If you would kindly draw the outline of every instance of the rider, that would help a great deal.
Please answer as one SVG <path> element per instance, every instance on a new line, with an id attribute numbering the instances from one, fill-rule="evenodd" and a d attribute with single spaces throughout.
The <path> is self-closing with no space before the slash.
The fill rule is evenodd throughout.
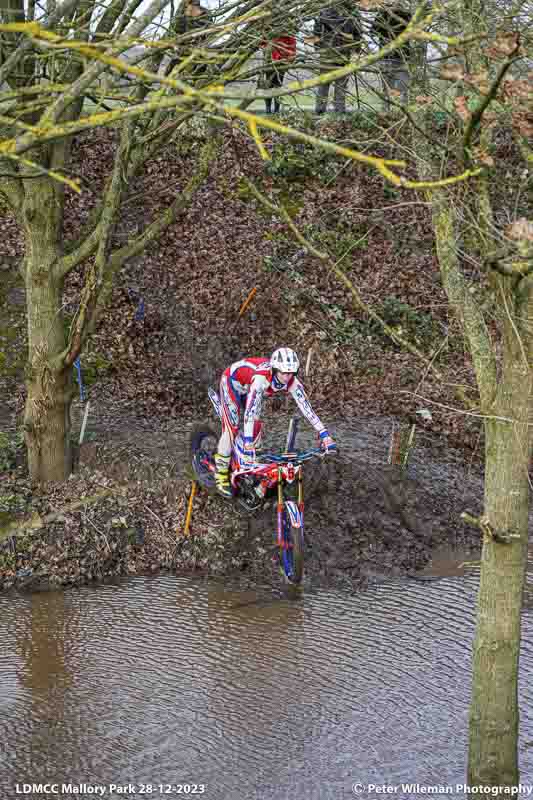
<path id="1" fill-rule="evenodd" d="M 241 360 L 234 363 L 225 370 L 220 380 L 220 398 L 222 409 L 222 433 L 215 458 L 216 472 L 216 486 L 219 493 L 229 498 L 232 494 L 229 477 L 230 458 L 233 441 L 238 432 L 241 410 L 244 410 L 244 429 L 243 433 L 244 451 L 242 462 L 252 464 L 255 460 L 255 451 L 259 441 L 261 430 L 260 420 L 263 397 L 270 397 L 281 392 L 290 393 L 296 402 L 300 411 L 319 434 L 322 448 L 326 451 L 335 451 L 337 446 L 312 408 L 307 398 L 302 384 L 298 378 L 299 361 L 295 352 L 288 348 L 278 348 L 269 359 L 256 357 Z"/>

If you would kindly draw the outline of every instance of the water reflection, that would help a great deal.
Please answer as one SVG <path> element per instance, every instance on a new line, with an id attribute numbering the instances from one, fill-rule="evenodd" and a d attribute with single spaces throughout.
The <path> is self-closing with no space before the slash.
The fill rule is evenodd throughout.
<path id="1" fill-rule="evenodd" d="M 112 782 L 206 783 L 210 800 L 351 797 L 351 782 L 458 783 L 464 778 L 471 639 L 474 633 L 475 573 L 429 582 L 385 582 L 352 597 L 325 591 L 304 595 L 299 602 L 273 596 L 270 590 L 244 593 L 211 584 L 175 578 L 135 579 L 109 586 L 15 598 L 0 597 L 0 743 L 0 796 L 13 800 L 15 783 L 50 780 L 108 785 Z M 525 612 L 521 661 L 522 777 L 533 774 L 531 699 L 533 671 L 533 629 L 531 613 Z"/>

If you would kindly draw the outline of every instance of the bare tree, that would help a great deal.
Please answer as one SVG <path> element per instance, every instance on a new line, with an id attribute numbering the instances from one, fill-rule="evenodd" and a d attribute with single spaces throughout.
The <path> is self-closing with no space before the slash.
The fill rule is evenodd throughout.
<path id="1" fill-rule="evenodd" d="M 293 96 L 332 78 L 361 71 L 379 60 L 380 53 L 373 52 L 328 74 L 306 80 L 294 80 L 267 92 L 233 86 L 236 79 L 257 74 L 258 67 L 247 64 L 260 45 L 285 31 L 289 17 L 292 27 L 318 11 L 321 4 L 296 0 L 272 8 L 270 1 L 231 3 L 211 15 L 209 24 L 195 29 L 165 18 L 166 0 L 155 0 L 137 17 L 140 0 L 121 0 L 50 3 L 44 11 L 37 4 L 8 0 L 0 5 L 0 83 L 9 86 L 1 95 L 0 188 L 24 232 L 25 256 L 20 268 L 26 285 L 28 332 L 27 394 L 24 427 L 32 479 L 43 482 L 65 479 L 71 470 L 69 411 L 72 397 L 72 366 L 104 309 L 117 268 L 157 238 L 181 213 L 207 175 L 216 150 L 216 137 L 208 137 L 187 188 L 136 237 L 120 247 L 113 237 L 130 181 L 192 115 L 201 113 L 212 119 L 243 120 L 263 156 L 268 157 L 260 131 L 265 126 L 368 164 L 397 185 L 416 185 L 400 175 L 406 163 L 360 153 L 257 116 L 246 109 L 255 96 Z M 98 204 L 77 241 L 64 241 L 65 185 L 79 191 L 78 181 L 69 172 L 75 135 L 95 126 L 118 124 L 119 134 L 112 170 Z M 77 310 L 66 336 L 62 308 L 64 278 L 79 265 L 85 265 L 85 276 Z M 400 45 L 427 29 L 436 13 L 421 8 L 413 17 L 413 24 L 397 38 Z M 166 54 L 172 59 L 166 76 L 159 69 Z M 101 107 L 85 114 L 87 97 Z M 480 171 L 476 164 L 462 173 L 463 178 Z M 123 86 L 124 76 L 133 79 L 130 88 Z M 384 54 L 394 48 L 394 42 L 383 48 Z"/>
<path id="2" fill-rule="evenodd" d="M 417 114 L 418 127 L 412 131 L 420 178 L 434 179 L 442 169 L 443 155 L 419 131 L 426 130 L 431 107 L 448 108 L 448 156 L 466 167 L 475 159 L 484 161 L 488 168 L 462 192 L 449 190 L 428 191 L 442 281 L 453 314 L 459 322 L 472 358 L 479 395 L 472 403 L 485 422 L 485 487 L 484 512 L 480 519 L 465 518 L 477 525 L 483 534 L 483 545 L 476 632 L 473 654 L 473 688 L 470 714 L 469 785 L 512 786 L 518 785 L 518 675 L 522 595 L 527 556 L 530 485 L 528 473 L 533 442 L 533 223 L 516 216 L 521 185 L 509 186 L 507 207 L 496 209 L 494 146 L 495 131 L 511 140 L 530 164 L 532 156 L 526 138 L 532 134 L 533 86 L 524 75 L 531 58 L 531 9 L 527 3 L 489 4 L 473 0 L 459 5 L 461 24 L 470 41 L 452 50 L 454 63 L 441 70 L 440 77 L 448 81 L 450 89 L 435 94 L 422 76 L 419 87 L 426 109 Z"/>
<path id="3" fill-rule="evenodd" d="M 473 688 L 470 715 L 468 778 L 469 786 L 512 787 L 519 783 L 518 746 L 519 723 L 518 682 L 522 596 L 526 566 L 531 485 L 529 470 L 533 453 L 533 223 L 518 212 L 531 183 L 533 119 L 532 50 L 532 8 L 526 1 L 488 4 L 470 0 L 441 9 L 418 6 L 416 13 L 433 14 L 431 26 L 415 33 L 409 103 L 390 98 L 395 116 L 410 133 L 395 141 L 387 126 L 390 146 L 410 155 L 430 206 L 442 282 L 451 312 L 459 324 L 472 358 L 478 395 L 458 387 L 457 395 L 468 410 L 482 418 L 485 432 L 485 484 L 483 513 L 479 518 L 463 511 L 462 518 L 480 530 L 483 542 L 476 634 L 473 652 Z M 358 291 L 334 259 L 308 241 L 287 212 L 277 206 L 260 190 L 252 188 L 257 198 L 283 217 L 298 243 L 339 277 L 351 294 L 356 307 L 368 313 L 392 339 L 422 359 L 426 368 L 441 377 L 436 365 L 364 303 Z M 506 139 L 523 160 L 523 170 L 515 172 L 502 208 L 497 175 L 505 174 L 505 164 L 497 163 L 495 134 Z M 453 170 L 467 171 L 480 162 L 485 168 L 465 183 L 445 179 Z M 369 10 L 383 4 L 368 1 L 364 6 Z M 374 89 L 376 100 L 382 99 L 379 88 Z"/>

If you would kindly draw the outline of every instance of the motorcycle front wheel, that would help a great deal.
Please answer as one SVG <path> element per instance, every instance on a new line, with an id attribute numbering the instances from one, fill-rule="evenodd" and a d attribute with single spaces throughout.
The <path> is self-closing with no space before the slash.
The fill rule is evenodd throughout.
<path id="1" fill-rule="evenodd" d="M 293 526 L 288 510 L 284 509 L 283 513 L 281 542 L 279 548 L 279 552 L 280 568 L 285 579 L 292 584 L 300 584 L 303 577 L 304 547 L 303 536 L 303 528 Z"/>

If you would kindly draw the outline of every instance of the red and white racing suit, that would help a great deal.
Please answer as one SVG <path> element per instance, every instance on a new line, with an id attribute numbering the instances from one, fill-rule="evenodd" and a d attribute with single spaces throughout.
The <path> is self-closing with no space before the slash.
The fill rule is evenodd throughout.
<path id="1" fill-rule="evenodd" d="M 290 393 L 302 414 L 319 434 L 323 434 L 326 428 L 313 410 L 304 390 L 303 385 L 294 374 L 286 385 L 275 380 L 268 358 L 255 357 L 241 360 L 234 363 L 224 371 L 220 383 L 220 397 L 222 409 L 222 435 L 219 442 L 218 451 L 221 455 L 230 456 L 233 441 L 239 429 L 241 411 L 244 410 L 244 423 L 243 438 L 245 447 L 253 452 L 255 442 L 258 438 L 261 426 L 260 422 L 263 398 L 282 393 Z"/>

